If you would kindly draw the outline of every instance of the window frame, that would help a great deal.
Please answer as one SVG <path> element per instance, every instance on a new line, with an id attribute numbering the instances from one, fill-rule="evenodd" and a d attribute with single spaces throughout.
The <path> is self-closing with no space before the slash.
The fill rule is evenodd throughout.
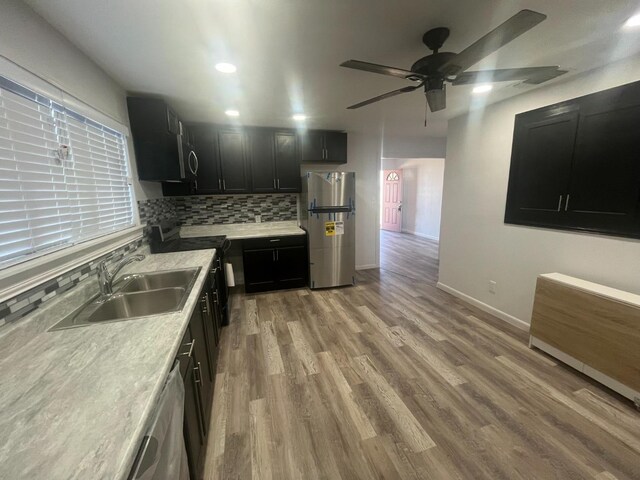
<path id="1" fill-rule="evenodd" d="M 114 250 L 143 237 L 143 227 L 140 222 L 134 185 L 135 177 L 135 170 L 129 147 L 130 135 L 129 128 L 125 125 L 76 98 L 45 80 L 29 72 L 0 56 L 0 75 L 5 77 L 73 111 L 122 134 L 131 187 L 132 217 L 133 225 L 125 229 L 71 244 L 0 267 L 0 302 L 5 301 L 79 266 L 87 263 Z"/>

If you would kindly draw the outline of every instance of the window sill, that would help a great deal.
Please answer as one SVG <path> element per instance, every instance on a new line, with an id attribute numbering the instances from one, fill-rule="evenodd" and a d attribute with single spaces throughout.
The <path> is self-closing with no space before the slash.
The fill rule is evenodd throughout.
<path id="1" fill-rule="evenodd" d="M 142 238 L 143 226 L 138 225 L 116 233 L 95 239 L 39 257 L 23 263 L 17 264 L 0 271 L 0 302 L 3 302 L 61 275 L 70 270 L 87 263 L 116 249 Z"/>

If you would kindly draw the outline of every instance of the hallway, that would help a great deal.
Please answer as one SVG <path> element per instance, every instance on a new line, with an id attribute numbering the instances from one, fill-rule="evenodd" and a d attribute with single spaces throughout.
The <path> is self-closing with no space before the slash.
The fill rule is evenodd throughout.
<path id="1" fill-rule="evenodd" d="M 433 285 L 438 281 L 439 254 L 439 242 L 410 234 L 380 230 L 380 269 Z"/>

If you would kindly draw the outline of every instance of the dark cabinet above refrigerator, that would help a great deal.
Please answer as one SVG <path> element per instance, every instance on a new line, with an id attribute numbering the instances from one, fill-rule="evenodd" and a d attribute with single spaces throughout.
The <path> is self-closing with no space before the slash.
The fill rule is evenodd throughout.
<path id="1" fill-rule="evenodd" d="M 325 131 L 309 130 L 300 134 L 301 148 L 301 163 L 320 163 L 343 164 L 347 162 L 347 133 L 336 131 Z"/>
<path id="2" fill-rule="evenodd" d="M 139 180 L 147 181 L 190 182 L 196 181 L 199 164 L 198 157 L 193 145 L 193 139 L 191 133 L 181 121 L 176 114 L 162 99 L 143 97 L 128 97 L 127 102 Z"/>

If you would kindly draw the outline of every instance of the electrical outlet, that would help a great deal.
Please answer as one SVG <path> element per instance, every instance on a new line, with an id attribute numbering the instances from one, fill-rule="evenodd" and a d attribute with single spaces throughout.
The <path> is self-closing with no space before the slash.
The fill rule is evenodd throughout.
<path id="1" fill-rule="evenodd" d="M 497 283 L 495 281 L 491 280 L 489 282 L 489 292 L 493 294 L 497 293 L 496 292 L 497 287 Z"/>
<path id="2" fill-rule="evenodd" d="M 261 223 L 261 215 L 255 215 L 255 223 Z"/>

